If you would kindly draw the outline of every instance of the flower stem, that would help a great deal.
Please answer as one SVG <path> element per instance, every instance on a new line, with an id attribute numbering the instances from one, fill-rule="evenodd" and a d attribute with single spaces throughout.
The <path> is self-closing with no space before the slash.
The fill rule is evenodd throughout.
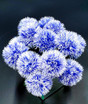
<path id="1" fill-rule="evenodd" d="M 41 99 L 44 100 L 44 95 L 42 95 Z"/>

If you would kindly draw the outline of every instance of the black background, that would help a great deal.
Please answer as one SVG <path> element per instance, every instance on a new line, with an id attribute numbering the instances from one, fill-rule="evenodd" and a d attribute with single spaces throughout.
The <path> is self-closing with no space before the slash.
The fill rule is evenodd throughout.
<path id="1" fill-rule="evenodd" d="M 17 26 L 20 20 L 21 19 L 28 16 L 31 17 L 33 17 L 39 20 L 41 17 L 46 16 L 52 16 L 56 19 L 60 20 L 61 22 L 65 24 L 66 29 L 77 32 L 78 33 L 82 35 L 85 39 L 88 44 L 88 0 L 0 0 L 0 104 L 41 104 L 41 103 L 40 99 L 28 93 L 23 84 L 24 79 L 20 77 L 20 76 L 17 72 L 10 68 L 5 64 L 1 55 L 2 53 L 3 48 L 7 45 L 9 40 L 15 36 L 17 35 Z M 63 89 L 59 92 L 58 92 L 54 95 L 46 100 L 45 103 L 46 104 L 88 104 L 88 47 L 86 47 L 85 51 L 80 58 L 77 59 L 77 60 L 84 68 L 83 80 L 75 86 L 74 86 L 71 88 L 67 88 Z M 58 88 L 61 84 L 57 83 L 57 80 L 55 80 L 54 85 L 50 93 L 54 90 Z"/>

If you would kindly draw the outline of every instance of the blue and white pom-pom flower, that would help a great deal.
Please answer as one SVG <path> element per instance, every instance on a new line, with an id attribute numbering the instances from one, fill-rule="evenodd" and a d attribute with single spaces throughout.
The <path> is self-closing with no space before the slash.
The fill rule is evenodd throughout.
<path id="1" fill-rule="evenodd" d="M 27 42 L 31 43 L 28 45 L 31 47 L 33 47 L 33 38 L 36 33 L 42 29 L 40 27 L 37 20 L 36 19 L 27 17 L 27 18 L 22 19 L 19 24 L 18 27 L 18 35 L 22 37 L 23 37 L 23 39 L 27 40 L 25 41 L 30 40 Z"/>
<path id="2" fill-rule="evenodd" d="M 66 64 L 66 60 L 63 54 L 61 53 L 57 50 L 48 50 L 50 51 L 45 51 L 41 57 L 40 59 L 42 63 L 42 67 L 47 65 L 50 67 L 44 68 L 43 69 L 43 70 L 46 74 L 47 72 L 47 76 L 48 75 L 53 78 L 53 77 L 56 78 L 54 77 L 59 77 L 61 74 L 62 76 L 62 74 L 65 70 Z"/>
<path id="3" fill-rule="evenodd" d="M 83 68 L 79 63 L 72 59 L 68 59 L 67 62 L 66 70 L 64 72 L 59 78 L 59 80 L 63 85 L 70 86 L 76 85 L 82 78 L 83 70 Z"/>
<path id="4" fill-rule="evenodd" d="M 57 35 L 53 32 L 49 30 L 45 29 L 43 29 L 39 32 L 37 33 L 39 34 L 35 34 L 34 39 L 34 44 L 38 49 L 39 47 L 40 52 L 43 52 L 47 50 L 47 51 L 51 49 L 56 49 L 57 45 L 56 43 Z"/>
<path id="5" fill-rule="evenodd" d="M 64 27 L 64 24 L 61 23 L 61 22 L 57 20 L 54 20 L 50 21 L 43 27 L 50 30 L 57 34 L 58 34 L 66 29 Z"/>
<path id="6" fill-rule="evenodd" d="M 35 96 L 40 97 L 46 95 L 52 87 L 53 82 L 52 82 L 51 78 L 47 76 L 43 76 L 43 73 L 39 72 L 35 73 L 37 74 L 29 75 L 25 81 L 26 89 L 27 87 L 28 92 L 34 95 Z"/>
<path id="7" fill-rule="evenodd" d="M 58 38 L 56 42 L 57 42 L 59 51 L 61 52 L 66 56 L 68 56 L 72 58 L 76 58 L 75 59 L 79 57 L 80 55 L 81 57 L 81 55 L 84 51 L 84 49 L 86 45 L 85 41 L 81 36 L 80 38 L 80 34 L 78 37 L 77 33 L 73 32 L 71 32 L 66 30 L 64 31 L 60 34 L 59 33 Z"/>
<path id="8" fill-rule="evenodd" d="M 4 59 L 4 60 L 6 63 L 7 65 L 8 63 L 8 66 L 14 69 L 16 68 L 16 63 L 20 55 L 24 52 L 28 51 L 29 48 L 26 46 L 25 45 L 25 44 L 18 42 L 16 37 L 12 39 L 11 40 L 9 43 L 4 49 L 2 53 L 2 55 Z"/>
<path id="9" fill-rule="evenodd" d="M 39 21 L 39 26 L 42 28 L 50 21 L 55 19 L 52 17 L 42 17 Z"/>
<path id="10" fill-rule="evenodd" d="M 19 22 L 18 27 L 18 33 L 19 31 L 22 27 L 26 27 L 28 30 L 28 27 L 30 31 L 30 26 L 34 28 L 38 26 L 38 21 L 34 18 L 33 18 L 28 17 L 24 18 Z"/>
<path id="11" fill-rule="evenodd" d="M 36 19 L 30 18 L 26 17 L 28 18 L 23 18 L 25 19 L 21 20 L 18 26 L 18 35 L 22 36 L 24 38 L 28 38 L 32 39 L 32 38 L 34 35 L 34 33 L 35 35 L 39 26 L 38 25 L 38 21 Z"/>
<path id="12" fill-rule="evenodd" d="M 17 61 L 17 68 L 19 73 L 22 77 L 26 78 L 36 70 L 38 69 L 38 60 L 40 57 L 37 53 L 30 51 L 26 51 L 28 52 L 24 52 L 24 53 L 20 55 L 19 59 Z"/>
<path id="13" fill-rule="evenodd" d="M 40 97 L 46 95 L 52 87 L 52 80 L 57 77 L 59 78 L 59 80 L 63 85 L 70 86 L 76 85 L 82 78 L 83 71 L 83 67 L 77 62 L 74 60 L 72 59 L 76 59 L 81 56 L 84 51 L 86 44 L 86 43 L 82 36 L 74 32 L 68 31 L 65 28 L 63 23 L 62 23 L 58 20 L 56 20 L 52 17 L 47 17 L 45 16 L 38 21 L 34 18 L 27 17 L 21 20 L 18 25 L 18 36 L 14 37 L 9 43 L 3 50 L 2 55 L 6 64 L 12 68 L 17 70 L 20 75 L 24 78 L 25 78 L 25 84 L 28 91 L 30 93 L 36 96 Z"/>

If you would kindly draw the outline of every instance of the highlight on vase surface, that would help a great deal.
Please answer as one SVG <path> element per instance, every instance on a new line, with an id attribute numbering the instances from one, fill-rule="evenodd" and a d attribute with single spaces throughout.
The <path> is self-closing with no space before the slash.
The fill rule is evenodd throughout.
<path id="1" fill-rule="evenodd" d="M 84 51 L 86 44 L 86 43 L 83 37 L 75 32 L 69 31 L 65 28 L 64 24 L 62 23 L 58 20 L 56 20 L 52 17 L 46 16 L 48 17 L 42 17 L 39 21 L 34 18 L 27 17 L 22 19 L 19 23 L 18 26 L 18 36 L 12 37 L 14 38 L 10 40 L 7 46 L 3 48 L 2 55 L 4 60 L 7 65 L 17 71 L 21 77 L 25 78 L 25 85 L 28 92 L 35 96 L 40 97 L 41 97 L 47 94 L 51 89 L 53 85 L 53 80 L 54 78 L 58 78 L 58 82 L 66 86 L 71 86 L 76 85 L 82 78 L 84 68 L 75 60 L 80 57 Z"/>

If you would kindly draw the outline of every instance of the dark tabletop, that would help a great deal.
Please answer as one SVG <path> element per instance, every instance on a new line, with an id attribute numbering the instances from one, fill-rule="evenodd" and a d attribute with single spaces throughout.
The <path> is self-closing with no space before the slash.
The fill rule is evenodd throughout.
<path id="1" fill-rule="evenodd" d="M 7 45 L 9 40 L 15 36 L 17 35 L 17 26 L 20 20 L 21 19 L 28 16 L 31 17 L 33 17 L 39 20 L 41 17 L 46 16 L 52 16 L 56 19 L 60 20 L 61 22 L 65 24 L 65 27 L 69 30 L 74 31 L 82 35 L 88 44 L 88 0 L 0 0 L 0 104 L 41 104 L 41 100 L 38 98 L 28 93 L 24 85 L 24 79 L 20 77 L 20 76 L 17 72 L 10 68 L 5 64 L 1 55 L 2 53 L 3 48 Z M 83 53 L 81 57 L 76 60 L 84 67 L 84 69 L 83 80 L 75 86 L 71 87 L 73 88 L 67 87 L 66 87 L 62 89 L 55 94 L 48 98 L 45 102 L 45 104 L 88 104 L 88 46 L 87 46 L 84 53 Z M 54 85 L 52 89 L 49 94 L 53 91 L 60 87 L 61 85 L 56 79 L 54 82 Z"/>

